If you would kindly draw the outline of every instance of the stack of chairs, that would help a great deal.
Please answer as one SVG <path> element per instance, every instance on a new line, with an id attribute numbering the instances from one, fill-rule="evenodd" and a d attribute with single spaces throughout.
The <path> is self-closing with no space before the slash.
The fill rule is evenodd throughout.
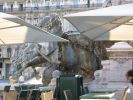
<path id="1" fill-rule="evenodd" d="M 27 100 L 39 100 L 40 98 L 40 93 L 38 89 L 31 89 L 28 96 Z"/>
<path id="2" fill-rule="evenodd" d="M 41 100 L 40 95 L 41 94 L 39 90 L 40 89 L 35 89 L 35 86 L 21 85 L 19 86 L 15 86 L 15 90 L 17 91 L 17 99 L 15 100 Z"/>
<path id="3" fill-rule="evenodd" d="M 15 86 L 15 90 L 17 91 L 17 99 L 15 100 L 27 100 L 28 92 L 28 86 L 24 85 L 20 85 L 22 86 Z"/>

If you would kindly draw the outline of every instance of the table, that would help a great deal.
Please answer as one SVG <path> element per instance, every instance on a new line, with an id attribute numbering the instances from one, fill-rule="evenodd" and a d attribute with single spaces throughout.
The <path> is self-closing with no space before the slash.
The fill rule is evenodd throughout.
<path id="1" fill-rule="evenodd" d="M 114 89 L 105 89 L 101 88 L 101 89 L 90 90 L 91 93 L 114 93 L 118 90 Z"/>
<path id="2" fill-rule="evenodd" d="M 82 95 L 80 96 L 80 100 L 115 100 L 114 96 L 115 98 L 115 93 L 87 93 L 89 94 Z"/>

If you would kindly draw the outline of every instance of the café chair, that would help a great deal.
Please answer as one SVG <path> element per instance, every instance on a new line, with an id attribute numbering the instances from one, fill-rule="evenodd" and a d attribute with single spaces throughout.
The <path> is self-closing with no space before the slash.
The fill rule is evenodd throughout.
<path id="1" fill-rule="evenodd" d="M 18 96 L 17 100 L 27 100 L 28 92 L 28 90 L 21 90 Z"/>
<path id="2" fill-rule="evenodd" d="M 123 97 L 122 95 L 122 100 L 127 100 L 128 92 L 129 94 L 130 90 L 128 86 L 124 89 Z"/>
<path id="3" fill-rule="evenodd" d="M 28 85 L 20 85 L 22 91 L 23 90 L 28 90 L 29 89 Z"/>
<path id="4" fill-rule="evenodd" d="M 88 87 L 83 87 L 83 91 L 85 95 L 86 94 L 90 92 L 89 91 Z"/>
<path id="5" fill-rule="evenodd" d="M 15 100 L 18 100 L 19 94 L 20 96 L 21 87 L 20 86 L 16 86 L 14 87 L 17 93 L 17 99 Z"/>
<path id="6" fill-rule="evenodd" d="M 4 88 L 4 92 L 9 92 L 11 86 L 9 85 L 10 86 L 5 86 Z"/>
<path id="7" fill-rule="evenodd" d="M 65 100 L 73 100 L 73 98 L 72 93 L 70 89 L 66 90 L 64 90 Z"/>
<path id="8" fill-rule="evenodd" d="M 38 100 L 39 98 L 39 90 L 37 89 L 32 89 L 34 90 L 31 89 L 29 93 L 28 98 L 27 100 Z"/>

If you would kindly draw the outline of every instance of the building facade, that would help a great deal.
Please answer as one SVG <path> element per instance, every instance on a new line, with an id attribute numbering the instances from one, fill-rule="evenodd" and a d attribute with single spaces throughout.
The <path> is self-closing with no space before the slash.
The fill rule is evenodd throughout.
<path id="1" fill-rule="evenodd" d="M 40 23 L 43 24 L 42 21 L 43 21 L 45 16 L 49 16 L 53 14 L 56 14 L 60 16 L 63 27 L 63 33 L 70 31 L 71 31 L 72 26 L 65 20 L 63 19 L 63 15 L 75 12 L 84 11 L 90 9 L 94 9 L 98 7 L 103 7 L 104 4 L 105 8 L 107 6 L 110 4 L 116 5 L 114 4 L 120 4 L 124 1 L 124 3 L 130 2 L 133 0 L 127 0 L 129 1 L 124 0 L 0 0 L 0 11 L 3 12 L 16 15 L 19 17 L 20 17 L 26 21 L 32 24 L 40 27 Z M 11 62 L 12 63 L 10 59 L 13 54 L 14 57 L 14 53 L 17 52 L 17 46 L 12 46 L 8 45 L 6 46 L 0 46 L 0 70 L 4 79 L 8 78 L 9 74 L 9 70 L 11 66 Z M 51 22 L 47 24 L 50 25 L 51 25 Z M 42 28 L 45 28 L 43 25 Z M 66 24 L 68 25 L 65 25 Z"/>
<path id="2" fill-rule="evenodd" d="M 41 23 L 44 18 L 44 16 L 50 15 L 54 13 L 59 14 L 60 14 L 61 18 L 64 14 L 70 13 L 72 11 L 79 11 L 87 9 L 87 1 L 85 0 L 56 0 L 58 1 L 52 0 L 0 0 L 0 11 L 3 12 L 11 14 L 16 15 L 19 17 L 20 17 L 30 23 L 37 26 Z M 17 67 L 17 63 L 18 61 L 18 64 L 23 64 L 23 61 L 22 61 L 16 60 L 18 56 L 21 60 L 22 60 L 24 56 L 23 57 L 24 53 L 18 54 L 15 52 L 20 51 L 18 52 L 25 50 L 23 47 L 24 46 L 14 46 L 8 45 L 6 46 L 0 46 L 0 71 L 3 77 L 3 79 L 8 79 L 9 73 L 10 67 L 12 67 L 11 63 L 12 64 L 14 57 L 16 62 L 14 62 L 15 65 L 13 67 L 16 66 Z M 49 45 L 48 49 L 49 48 L 51 47 L 49 46 L 53 44 L 47 44 Z M 14 55 L 15 53 L 17 54 L 16 56 Z M 30 71 L 33 73 L 33 71 L 29 70 Z M 10 71 L 10 72 L 14 72 L 12 71 Z M 12 70 L 12 68 L 10 69 Z M 19 68 L 15 68 L 17 69 Z"/>
<path id="3" fill-rule="evenodd" d="M 88 7 L 101 7 L 103 2 L 103 0 L 0 0 L 0 11 L 3 12 L 10 13 L 18 16 L 22 18 L 28 22 L 29 22 L 34 25 L 37 25 L 40 21 L 41 23 L 41 21 L 45 15 L 50 15 L 48 14 L 57 13 L 61 15 L 59 16 L 64 16 L 62 15 L 73 12 L 83 11 L 88 9 Z M 96 2 L 93 2 L 94 1 Z"/>

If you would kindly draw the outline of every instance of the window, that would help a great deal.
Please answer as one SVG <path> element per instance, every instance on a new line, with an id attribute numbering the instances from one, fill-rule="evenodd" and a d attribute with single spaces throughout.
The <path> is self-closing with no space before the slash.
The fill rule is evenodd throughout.
<path id="1" fill-rule="evenodd" d="M 6 64 L 5 75 L 6 75 L 5 78 L 8 79 L 9 75 L 10 66 L 12 66 L 10 64 Z"/>
<path id="2" fill-rule="evenodd" d="M 11 11 L 13 11 L 13 4 L 11 4 Z"/>
<path id="3" fill-rule="evenodd" d="M 1 47 L 0 49 L 0 58 L 1 56 Z"/>
<path id="4" fill-rule="evenodd" d="M 2 68 L 2 62 L 0 62 L 0 68 Z"/>
<path id="5" fill-rule="evenodd" d="M 7 48 L 7 57 L 11 57 L 11 48 Z"/>
<path id="6" fill-rule="evenodd" d="M 56 8 L 59 9 L 61 8 L 61 3 L 60 5 L 61 1 L 59 0 L 57 0 L 56 4 Z"/>
<path id="7" fill-rule="evenodd" d="M 78 7 L 78 0 L 73 0 L 73 7 L 76 8 Z"/>
<path id="8" fill-rule="evenodd" d="M 19 4 L 19 11 L 23 11 L 23 4 Z"/>
<path id="9" fill-rule="evenodd" d="M 0 12 L 3 12 L 3 5 L 0 5 Z"/>

